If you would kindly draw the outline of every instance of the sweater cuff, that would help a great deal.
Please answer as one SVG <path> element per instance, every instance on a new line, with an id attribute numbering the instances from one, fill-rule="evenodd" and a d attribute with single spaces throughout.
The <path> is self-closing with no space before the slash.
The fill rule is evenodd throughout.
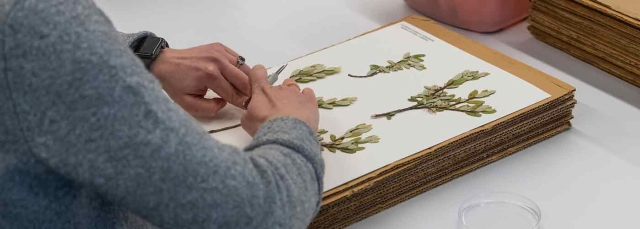
<path id="1" fill-rule="evenodd" d="M 132 33 L 124 33 L 120 32 L 119 35 L 126 43 L 130 48 L 131 49 L 133 49 L 135 45 L 139 40 L 148 36 L 157 36 L 153 33 L 148 31 L 140 31 L 142 32 Z"/>

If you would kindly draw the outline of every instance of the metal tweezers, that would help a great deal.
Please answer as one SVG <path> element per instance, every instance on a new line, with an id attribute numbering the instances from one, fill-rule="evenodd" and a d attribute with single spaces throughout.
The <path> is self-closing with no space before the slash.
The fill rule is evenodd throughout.
<path id="1" fill-rule="evenodd" d="M 278 80 L 279 76 L 284 69 L 289 65 L 287 64 L 286 64 L 281 67 L 274 73 L 267 76 L 267 80 L 270 85 L 272 85 Z M 235 125 L 226 127 L 218 129 L 208 131 L 209 134 L 217 133 L 220 132 L 236 128 L 241 126 L 241 124 L 237 124 Z M 243 108 L 246 110 L 251 100 L 250 96 L 243 104 Z"/>

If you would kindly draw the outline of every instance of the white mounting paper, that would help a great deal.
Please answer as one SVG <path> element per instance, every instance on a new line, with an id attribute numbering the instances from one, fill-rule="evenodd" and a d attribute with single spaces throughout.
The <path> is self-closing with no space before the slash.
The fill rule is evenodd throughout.
<path id="1" fill-rule="evenodd" d="M 401 22 L 291 62 L 281 75 L 276 85 L 280 84 L 294 70 L 318 63 L 331 67 L 342 66 L 342 72 L 317 81 L 299 85 L 314 89 L 316 95 L 328 98 L 358 97 L 358 101 L 347 107 L 337 107 L 332 110 L 320 109 L 320 127 L 338 136 L 342 135 L 346 130 L 360 123 L 373 124 L 373 130 L 363 136 L 378 135 L 381 139 L 379 143 L 362 145 L 367 149 L 353 154 L 322 152 L 326 167 L 324 182 L 324 192 L 389 164 L 524 108 L 547 98 L 549 94 L 513 75 L 457 48 L 420 29 L 405 22 Z M 464 97 L 474 90 L 497 90 L 496 94 L 484 99 L 486 103 L 496 109 L 497 113 L 474 117 L 458 112 L 444 112 L 433 115 L 423 110 L 416 110 L 397 114 L 391 121 L 385 118 L 371 119 L 371 115 L 413 105 L 406 100 L 411 96 L 422 92 L 425 85 L 441 85 L 457 74 L 465 70 L 476 70 L 492 74 L 479 80 L 467 82 L 458 88 L 446 91 Z M 369 70 L 369 64 L 387 65 L 386 60 L 399 61 L 407 51 L 413 54 L 425 54 L 423 63 L 428 69 L 421 71 L 411 69 L 385 74 L 381 74 L 368 78 L 350 78 L 347 74 L 365 75 Z M 228 105 L 214 120 L 202 121 L 203 126 L 209 130 L 239 123 L 242 110 Z M 252 138 L 240 128 L 211 135 L 217 140 L 240 147 L 246 146 Z M 276 71 L 279 66 L 273 66 L 269 72 Z"/>

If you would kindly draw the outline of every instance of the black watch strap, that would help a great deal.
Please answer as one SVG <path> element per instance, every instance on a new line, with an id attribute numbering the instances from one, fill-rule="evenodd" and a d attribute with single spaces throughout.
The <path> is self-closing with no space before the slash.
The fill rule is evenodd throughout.
<path id="1" fill-rule="evenodd" d="M 141 38 L 134 46 L 133 50 L 136 56 L 138 56 L 143 62 L 146 68 L 149 70 L 151 65 L 163 49 L 169 47 L 168 43 L 163 38 L 152 36 L 146 36 L 148 37 Z"/>

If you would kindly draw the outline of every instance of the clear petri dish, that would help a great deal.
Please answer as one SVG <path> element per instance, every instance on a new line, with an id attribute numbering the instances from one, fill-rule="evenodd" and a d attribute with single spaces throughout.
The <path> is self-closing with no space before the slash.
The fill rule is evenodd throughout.
<path id="1" fill-rule="evenodd" d="M 458 213 L 458 229 L 540 229 L 541 213 L 539 208 L 532 200 L 517 194 L 502 192 L 492 192 L 478 195 L 468 199 L 460 207 Z"/>

